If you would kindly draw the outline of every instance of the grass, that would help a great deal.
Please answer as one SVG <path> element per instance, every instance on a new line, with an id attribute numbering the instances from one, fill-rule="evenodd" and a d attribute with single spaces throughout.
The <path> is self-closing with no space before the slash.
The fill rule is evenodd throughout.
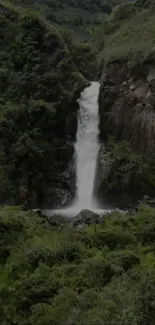
<path id="1" fill-rule="evenodd" d="M 132 19 L 126 22 L 115 34 L 108 38 L 104 49 L 102 54 L 104 57 L 105 63 L 115 60 L 126 60 L 130 62 L 137 62 L 143 61 L 149 57 L 149 55 L 155 52 L 155 13 L 153 13 L 149 10 L 145 10 L 140 13 L 135 15 Z"/>
<path id="2" fill-rule="evenodd" d="M 100 50 L 100 55 L 99 60 L 101 65 L 106 65 L 110 62 L 118 60 L 127 61 L 131 66 L 144 61 L 144 60 L 148 60 L 155 59 L 155 10 L 153 6 L 152 6 L 147 9 L 142 8 L 144 7 L 139 7 L 132 3 L 128 3 L 117 7 L 107 20 L 98 30 L 92 41 L 96 44 Z"/>

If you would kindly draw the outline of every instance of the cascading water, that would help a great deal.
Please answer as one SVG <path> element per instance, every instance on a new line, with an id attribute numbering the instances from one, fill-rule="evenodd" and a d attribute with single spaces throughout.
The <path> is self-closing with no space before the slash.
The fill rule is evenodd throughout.
<path id="1" fill-rule="evenodd" d="M 77 215 L 80 211 L 84 209 L 88 209 L 100 213 L 104 213 L 104 209 L 100 209 L 93 196 L 94 185 L 96 169 L 96 165 L 98 153 L 100 147 L 98 139 L 98 132 L 99 134 L 98 124 L 99 120 L 98 115 L 98 104 L 99 86 L 100 86 L 98 82 L 92 82 L 90 86 L 85 89 L 81 94 L 81 96 L 78 102 L 80 107 L 78 117 L 78 129 L 77 131 L 75 148 L 76 150 L 76 178 L 77 176 L 76 183 L 77 191 L 75 200 L 70 207 L 57 210 L 49 211 L 47 210 L 43 212 L 47 215 L 56 214 L 62 214 L 68 216 L 73 216 Z"/>
<path id="2" fill-rule="evenodd" d="M 80 108 L 78 118 L 78 128 L 75 145 L 77 158 L 76 164 L 77 172 L 77 197 L 74 204 L 75 208 L 79 210 L 86 209 L 93 209 L 94 207 L 93 191 L 96 167 L 96 161 L 99 149 L 98 134 L 98 105 L 99 83 L 97 82 L 92 82 L 90 86 L 83 91 L 79 100 L 79 104 Z"/>

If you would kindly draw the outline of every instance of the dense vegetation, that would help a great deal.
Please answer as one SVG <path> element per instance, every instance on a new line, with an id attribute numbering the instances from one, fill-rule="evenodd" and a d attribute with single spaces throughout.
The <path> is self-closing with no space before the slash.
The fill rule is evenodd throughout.
<path id="1" fill-rule="evenodd" d="M 93 40 L 96 45 L 100 50 L 100 64 L 101 68 L 109 62 L 113 61 L 118 59 L 123 61 L 125 60 L 132 65 L 134 65 L 145 60 L 149 60 L 154 59 L 154 44 L 155 40 L 154 36 L 155 26 L 154 20 L 155 16 L 155 12 L 154 1 L 144 1 L 140 0 L 135 3 L 130 2 L 122 4 L 116 7 L 111 14 L 103 24 L 99 28 Z"/>
<path id="2" fill-rule="evenodd" d="M 1 235 L 0 248 L 0 325 L 20 325 L 35 324 L 39 325 L 62 324 L 124 324 L 131 325 L 147 324 L 154 325 L 155 305 L 154 285 L 155 281 L 155 209 L 148 206 L 141 206 L 136 214 L 131 215 L 114 212 L 105 217 L 102 224 L 86 226 L 80 229 L 70 227 L 69 222 L 59 218 L 56 223 L 53 219 L 53 225 L 49 225 L 45 219 L 32 212 L 25 213 L 19 208 L 4 208 L 0 210 L 0 229 Z"/>
<path id="3" fill-rule="evenodd" d="M 127 198 L 129 194 L 141 197 L 145 193 L 154 197 L 155 173 L 154 155 L 155 149 L 155 93 L 154 88 L 155 76 L 154 72 L 155 56 L 155 10 L 154 1 L 148 0 L 139 0 L 135 2 L 125 2 L 114 9 L 107 19 L 99 28 L 93 40 L 100 53 L 98 64 L 98 73 L 102 80 L 99 99 L 100 129 L 100 134 L 103 141 L 107 141 L 110 136 L 116 136 L 116 142 L 108 154 L 110 162 L 110 172 L 108 171 L 105 179 L 102 180 L 102 187 L 103 193 L 116 195 L 120 204 L 123 203 L 123 195 Z"/>
<path id="4" fill-rule="evenodd" d="M 106 146 L 106 152 L 104 155 L 104 159 L 105 165 L 99 173 L 98 178 L 97 192 L 102 202 L 106 199 L 108 203 L 114 206 L 118 206 L 123 209 L 129 206 L 136 205 L 138 200 L 147 194 L 151 197 L 154 197 L 155 181 L 155 174 L 154 153 L 151 158 L 151 156 L 145 156 L 141 154 L 136 152 L 128 141 L 118 141 L 118 139 L 110 136 Z M 106 167 L 105 167 L 107 163 L 108 167 L 105 173 Z"/>
<path id="5" fill-rule="evenodd" d="M 23 8 L 31 8 L 39 13 L 40 15 L 45 17 L 47 21 L 51 22 L 57 25 L 65 26 L 72 29 L 74 37 L 81 40 L 86 39 L 86 41 L 95 30 L 97 26 L 101 23 L 112 10 L 113 6 L 121 2 L 121 0 L 60 0 L 43 0 L 45 1 L 37 0 L 10 0 L 10 4 L 13 4 L 21 10 Z M 7 0 L 0 0 L 5 4 Z"/>
<path id="6" fill-rule="evenodd" d="M 67 135 L 74 138 L 76 130 L 73 132 L 68 128 L 67 120 L 71 119 L 76 110 L 75 103 L 75 97 L 86 83 L 85 78 L 78 72 L 67 47 L 58 31 L 53 27 L 48 27 L 45 23 L 40 21 L 34 14 L 28 14 L 20 15 L 12 8 L 0 5 L 0 41 L 1 45 L 0 56 L 0 180 L 1 184 L 0 195 L 0 200 L 13 199 L 17 202 L 21 193 L 20 189 L 23 186 L 31 199 L 34 190 L 39 195 L 42 185 L 43 179 L 49 177 L 49 166 L 52 165 L 52 144 L 55 138 L 65 138 Z"/>

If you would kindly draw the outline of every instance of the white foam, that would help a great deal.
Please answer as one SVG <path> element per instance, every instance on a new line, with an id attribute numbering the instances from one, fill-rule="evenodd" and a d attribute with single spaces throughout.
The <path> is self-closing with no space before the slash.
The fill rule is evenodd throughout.
<path id="1" fill-rule="evenodd" d="M 100 145 L 98 139 L 99 127 L 98 101 L 99 89 L 99 82 L 92 82 L 90 86 L 85 89 L 81 94 L 81 96 L 78 102 L 80 107 L 78 117 L 78 128 L 76 138 L 76 143 L 75 145 L 77 161 L 76 162 L 76 173 L 77 177 L 76 182 L 77 191 L 75 200 L 70 207 L 65 208 L 57 210 L 44 210 L 43 212 L 47 215 L 59 214 L 70 217 L 75 216 L 83 209 L 87 209 L 102 215 L 109 210 L 102 209 L 94 198 L 93 195 L 96 167 L 97 158 Z"/>

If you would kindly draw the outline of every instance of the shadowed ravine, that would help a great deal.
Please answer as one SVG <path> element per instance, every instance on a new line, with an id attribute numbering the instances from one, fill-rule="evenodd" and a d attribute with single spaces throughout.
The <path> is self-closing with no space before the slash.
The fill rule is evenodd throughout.
<path id="1" fill-rule="evenodd" d="M 81 210 L 86 209 L 103 214 L 105 210 L 100 207 L 97 201 L 94 196 L 94 183 L 95 179 L 96 165 L 98 153 L 100 146 L 98 139 L 99 128 L 98 127 L 99 123 L 98 108 L 99 82 L 92 82 L 90 86 L 85 89 L 81 94 L 80 99 L 78 100 L 80 108 L 78 118 L 78 127 L 75 146 L 76 152 L 76 189 L 76 196 L 74 201 L 71 206 L 63 209 L 51 210 L 44 210 L 44 214 L 49 215 L 56 213 L 71 216 L 78 214 Z"/>

